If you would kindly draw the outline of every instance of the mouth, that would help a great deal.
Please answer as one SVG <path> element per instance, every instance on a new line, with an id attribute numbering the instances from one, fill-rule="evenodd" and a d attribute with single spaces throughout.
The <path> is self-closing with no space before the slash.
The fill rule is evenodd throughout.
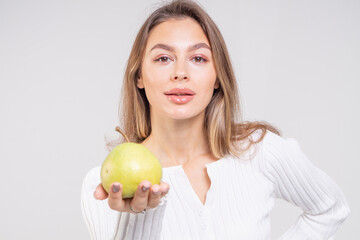
<path id="1" fill-rule="evenodd" d="M 193 94 L 166 94 L 164 95 L 171 96 L 193 96 Z"/>
<path id="2" fill-rule="evenodd" d="M 169 91 L 167 91 L 163 94 L 167 95 L 182 96 L 191 96 L 195 95 L 195 91 L 194 93 L 191 89 L 185 88 L 174 88 Z"/>
<path id="3" fill-rule="evenodd" d="M 191 89 L 185 88 L 175 88 L 173 89 L 164 93 L 168 98 L 170 101 L 176 104 L 184 104 L 189 102 L 194 98 L 195 92 L 194 93 Z"/>

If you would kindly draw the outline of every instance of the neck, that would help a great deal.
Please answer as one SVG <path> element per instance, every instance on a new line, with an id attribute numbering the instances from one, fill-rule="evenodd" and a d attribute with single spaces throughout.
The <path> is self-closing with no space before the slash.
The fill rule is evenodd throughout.
<path id="1" fill-rule="evenodd" d="M 191 119 L 182 120 L 170 119 L 165 119 L 159 115 L 155 116 L 151 116 L 151 124 L 152 130 L 150 135 L 142 144 L 144 145 L 157 156 L 164 166 L 183 165 L 193 162 L 204 156 L 211 155 L 204 126 L 204 113 L 203 113 Z"/>

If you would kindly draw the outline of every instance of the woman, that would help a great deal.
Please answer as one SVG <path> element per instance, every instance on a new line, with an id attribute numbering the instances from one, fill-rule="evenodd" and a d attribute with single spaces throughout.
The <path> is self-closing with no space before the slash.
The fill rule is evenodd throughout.
<path id="1" fill-rule="evenodd" d="M 302 208 L 304 212 L 289 230 L 283 234 L 282 239 L 332 239 L 337 229 L 349 214 L 350 210 L 342 192 L 331 178 L 311 163 L 302 152 L 296 140 L 281 138 L 277 130 L 269 124 L 257 122 L 241 122 L 236 81 L 224 41 L 214 22 L 197 4 L 189 1 L 174 1 L 155 11 L 146 21 L 139 31 L 129 58 L 123 85 L 123 108 L 120 112 L 123 117 L 122 127 L 131 141 L 143 144 L 158 157 L 163 167 L 163 177 L 160 185 L 153 185 L 145 180 L 140 184 L 133 199 L 121 199 L 122 183 L 113 183 L 108 195 L 100 184 L 100 166 L 91 170 L 84 179 L 82 195 L 82 208 L 92 239 L 270 239 L 270 224 L 269 217 L 275 198 L 281 198 Z"/>

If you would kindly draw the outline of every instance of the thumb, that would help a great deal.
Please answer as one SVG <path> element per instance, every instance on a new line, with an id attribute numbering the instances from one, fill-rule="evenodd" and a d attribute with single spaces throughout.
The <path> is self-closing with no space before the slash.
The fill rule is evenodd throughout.
<path id="1" fill-rule="evenodd" d="M 96 189 L 94 193 L 94 197 L 99 200 L 103 200 L 107 198 L 108 196 L 108 194 L 103 187 L 101 183 L 96 187 Z"/>

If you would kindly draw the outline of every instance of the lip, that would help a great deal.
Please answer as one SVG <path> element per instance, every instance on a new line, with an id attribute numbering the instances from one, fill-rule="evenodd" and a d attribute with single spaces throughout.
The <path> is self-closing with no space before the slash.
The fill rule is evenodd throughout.
<path id="1" fill-rule="evenodd" d="M 187 88 L 174 88 L 169 91 L 167 91 L 163 94 L 168 95 L 195 95 L 195 91 L 194 93 L 191 89 Z"/>
<path id="2" fill-rule="evenodd" d="M 178 104 L 184 104 L 189 102 L 194 98 L 195 92 L 194 93 L 191 89 L 185 88 L 174 88 L 169 91 L 167 91 L 164 93 L 171 102 Z"/>
<path id="3" fill-rule="evenodd" d="M 168 99 L 172 102 L 176 104 L 184 104 L 190 102 L 194 97 L 194 95 L 166 95 Z"/>

